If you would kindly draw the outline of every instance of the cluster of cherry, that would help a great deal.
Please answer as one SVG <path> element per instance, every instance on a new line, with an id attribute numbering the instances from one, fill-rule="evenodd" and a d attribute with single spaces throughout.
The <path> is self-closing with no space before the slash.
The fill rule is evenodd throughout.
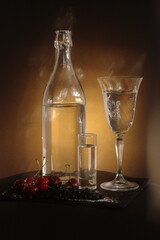
<path id="1" fill-rule="evenodd" d="M 15 192 L 26 195 L 31 196 L 37 195 L 39 193 L 44 193 L 48 191 L 49 190 L 51 190 L 56 187 L 56 188 L 61 186 L 62 184 L 60 177 L 51 175 L 51 176 L 48 177 L 44 176 L 32 177 L 28 177 L 24 179 L 18 179 L 14 182 L 13 189 Z M 72 178 L 64 185 L 67 187 L 78 187 L 78 183 L 76 179 Z"/>
<path id="2" fill-rule="evenodd" d="M 5 192 L 3 196 L 6 197 L 14 199 L 22 199 L 26 198 L 39 199 L 44 199 L 63 200 L 74 200 L 79 199 L 96 200 L 104 198 L 101 194 L 94 190 L 89 189 L 87 188 L 83 189 L 79 189 L 77 179 L 73 178 L 70 178 L 66 183 L 62 184 L 60 177 L 52 175 L 48 177 L 44 176 L 28 177 L 24 179 L 18 179 L 14 182 L 12 187 L 7 191 Z"/>

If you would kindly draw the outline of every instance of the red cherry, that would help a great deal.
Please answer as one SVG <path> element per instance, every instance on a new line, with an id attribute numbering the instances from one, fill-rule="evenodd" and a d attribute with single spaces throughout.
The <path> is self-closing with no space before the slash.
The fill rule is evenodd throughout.
<path id="1" fill-rule="evenodd" d="M 25 180 L 27 183 L 32 185 L 35 184 L 35 178 L 33 177 L 27 177 Z"/>
<path id="2" fill-rule="evenodd" d="M 25 190 L 25 191 L 28 195 L 32 196 L 37 194 L 39 189 L 38 188 L 36 185 L 32 185 L 28 184 L 28 185 Z"/>
<path id="3" fill-rule="evenodd" d="M 24 180 L 26 179 L 17 179 L 14 183 L 14 187 L 16 190 L 20 192 L 24 192 L 27 185 L 26 181 Z"/>
<path id="4" fill-rule="evenodd" d="M 58 185 L 62 184 L 61 179 L 57 176 L 50 176 L 49 179 L 50 184 L 54 184 Z"/>
<path id="5" fill-rule="evenodd" d="M 68 184 L 72 187 L 78 187 L 78 183 L 77 179 L 73 178 L 71 178 L 68 182 Z"/>
<path id="6" fill-rule="evenodd" d="M 46 184 L 50 183 L 49 182 L 49 181 L 48 177 L 44 176 L 39 176 L 37 179 L 37 183 L 41 182 L 41 181 Z"/>
<path id="7" fill-rule="evenodd" d="M 41 176 L 43 177 L 39 177 L 37 180 L 37 185 L 40 191 L 46 191 L 48 188 L 49 181 L 47 177 L 43 176 L 45 177 Z"/>

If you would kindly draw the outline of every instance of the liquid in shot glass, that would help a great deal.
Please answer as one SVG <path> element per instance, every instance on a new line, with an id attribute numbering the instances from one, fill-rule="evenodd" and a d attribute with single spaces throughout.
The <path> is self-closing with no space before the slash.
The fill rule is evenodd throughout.
<path id="1" fill-rule="evenodd" d="M 95 189 L 97 188 L 97 144 L 97 135 L 92 133 L 87 133 L 83 134 L 79 134 L 78 139 L 78 181 L 79 187 L 80 189 L 84 188 Z"/>

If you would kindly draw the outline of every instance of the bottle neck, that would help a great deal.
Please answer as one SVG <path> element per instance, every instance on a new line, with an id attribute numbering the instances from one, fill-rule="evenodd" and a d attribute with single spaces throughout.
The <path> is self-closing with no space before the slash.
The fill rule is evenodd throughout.
<path id="1" fill-rule="evenodd" d="M 57 48 L 56 51 L 56 56 L 55 54 L 57 66 L 64 68 L 67 68 L 72 66 L 71 57 L 71 52 L 70 48 Z"/>
<path id="2" fill-rule="evenodd" d="M 64 68 L 68 67 L 72 65 L 71 62 L 71 52 L 72 42 L 71 35 L 71 31 L 65 30 L 58 30 L 60 31 L 56 31 L 56 37 L 54 43 L 54 44 L 56 51 L 56 62 L 58 66 L 58 67 L 62 67 Z"/>

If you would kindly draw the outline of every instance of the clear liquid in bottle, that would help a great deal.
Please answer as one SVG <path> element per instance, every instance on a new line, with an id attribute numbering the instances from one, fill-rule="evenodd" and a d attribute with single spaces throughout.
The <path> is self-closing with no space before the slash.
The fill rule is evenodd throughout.
<path id="1" fill-rule="evenodd" d="M 77 175 L 76 168 L 77 170 L 77 148 L 78 134 L 84 132 L 85 109 L 85 105 L 79 104 L 69 104 L 65 105 L 55 105 L 43 106 L 43 125 L 45 141 L 44 148 L 45 155 L 47 160 L 50 164 L 44 165 L 45 175 L 50 175 L 50 169 L 53 174 L 60 176 L 62 180 L 63 179 L 67 181 L 71 177 L 76 177 Z"/>

